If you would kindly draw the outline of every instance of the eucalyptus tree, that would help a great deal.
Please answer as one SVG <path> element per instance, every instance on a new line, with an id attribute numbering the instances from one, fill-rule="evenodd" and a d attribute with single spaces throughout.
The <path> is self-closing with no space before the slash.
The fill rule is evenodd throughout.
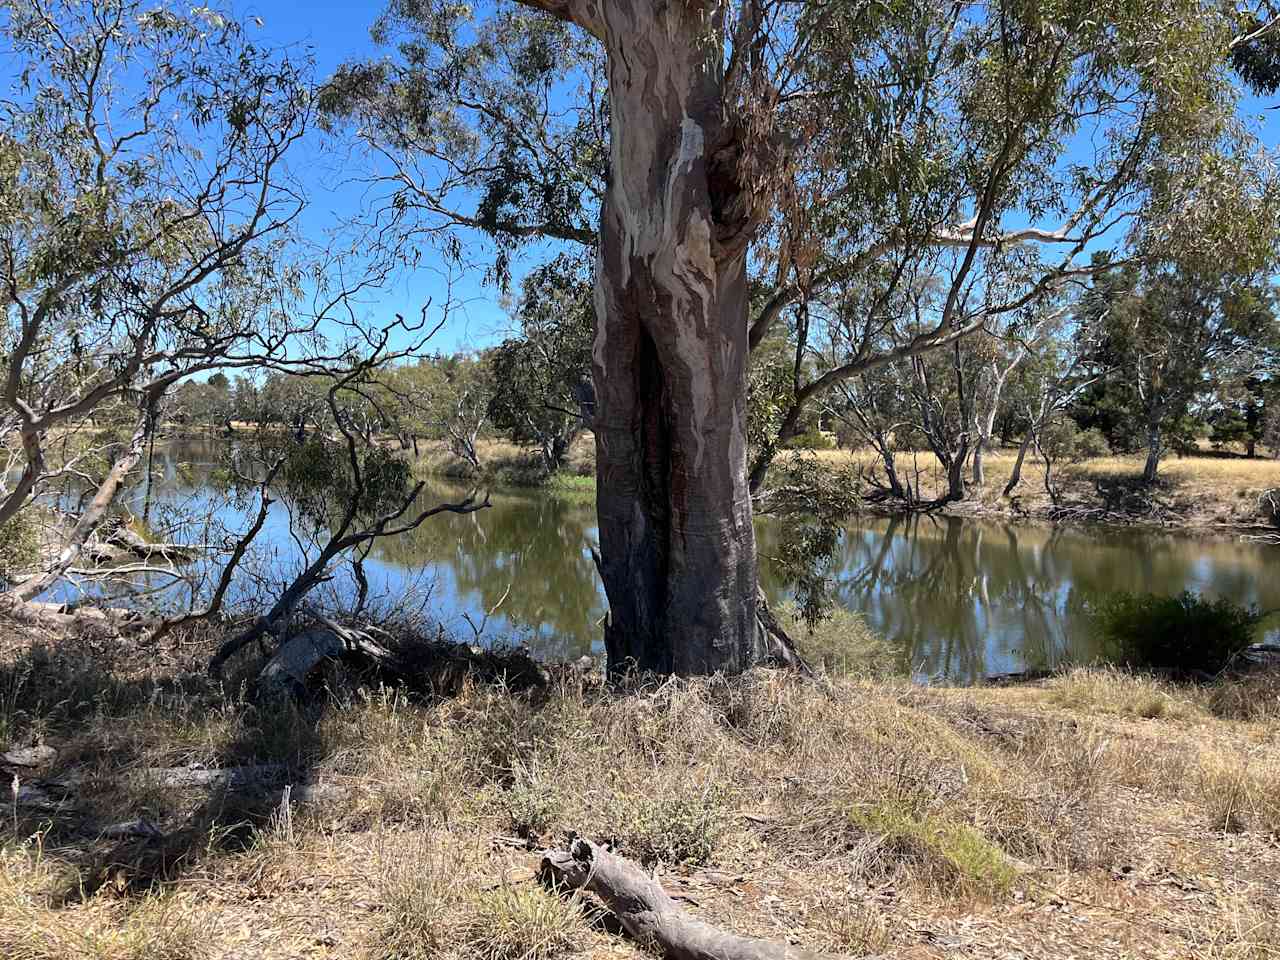
<path id="1" fill-rule="evenodd" d="M 386 201 L 379 236 L 436 237 L 460 226 L 478 228 L 494 242 L 499 280 L 522 242 L 546 237 L 597 246 L 594 375 L 601 574 L 611 607 L 605 641 L 611 667 L 686 673 L 738 671 L 776 652 L 759 620 L 750 480 L 761 483 L 778 442 L 764 445 L 748 473 L 745 442 L 748 353 L 787 317 L 801 346 L 825 325 L 845 338 L 842 361 L 797 385 L 775 442 L 795 431 L 807 405 L 842 380 L 891 361 L 935 350 L 1034 305 L 1071 275 L 1089 270 L 1079 255 L 1100 243 L 1137 250 L 1146 243 L 1244 251 L 1270 241 L 1254 203 L 1268 188 L 1233 121 L 1234 95 L 1225 65 L 1237 19 L 1227 7 L 1200 2 L 893 4 L 772 0 L 528 0 L 476 10 L 442 0 L 395 0 L 376 32 L 399 45 L 400 57 L 343 69 L 328 90 L 333 115 L 348 114 L 374 157 Z M 903 338 L 890 305 L 902 287 L 927 280 L 943 283 L 927 328 Z M 860 309 L 840 308 L 850 288 Z"/>
<path id="2" fill-rule="evenodd" d="M 4 595 L 5 605 L 22 605 L 46 591 L 74 566 L 141 457 L 167 391 L 188 378 L 215 370 L 288 369 L 316 372 L 386 355 L 391 331 L 351 320 L 336 308 L 378 277 L 377 268 L 352 280 L 341 254 L 318 254 L 299 242 L 293 228 L 306 200 L 285 164 L 314 117 L 308 65 L 255 43 L 241 24 L 206 7 L 182 8 L 131 0 L 5 0 L 0 5 L 0 33 L 22 69 L 8 75 L 0 110 L 0 292 L 5 312 L 0 355 L 0 423 L 21 453 L 19 469 L 0 478 L 0 525 L 11 519 L 62 478 L 75 477 L 91 490 L 65 525 L 51 560 Z M 90 441 L 97 420 L 126 416 L 125 437 L 101 472 L 86 466 L 101 446 Z"/>
<path id="3" fill-rule="evenodd" d="M 1124 411 L 1135 427 L 1146 457 L 1142 479 L 1154 482 L 1176 426 L 1188 420 L 1217 390 L 1227 390 L 1259 373 L 1267 358 L 1266 346 L 1275 340 L 1277 322 L 1270 289 L 1260 276 L 1201 275 L 1166 270 L 1150 273 L 1121 271 L 1095 286 L 1083 303 L 1083 323 L 1091 329 L 1099 345 L 1094 355 L 1102 366 L 1098 374 L 1105 402 Z"/>
<path id="4" fill-rule="evenodd" d="M 206 9 L 187 15 L 126 0 L 73 4 L 50 0 L 9 0 L 0 7 L 0 30 L 24 65 L 0 106 L 0 275 L 6 318 L 1 399 L 25 455 L 22 469 L 0 498 L 0 523 L 14 517 L 58 472 L 76 465 L 46 463 L 49 434 L 74 431 L 108 404 L 126 402 L 138 408 L 132 439 L 100 485 L 92 506 L 107 503 L 140 455 L 142 440 L 152 430 L 159 398 L 175 382 L 240 351 L 270 350 L 285 324 L 245 328 L 263 305 L 259 278 L 275 254 L 271 240 L 298 214 L 298 198 L 281 186 L 283 156 L 305 127 L 309 110 L 298 66 L 248 44 L 237 26 Z M 188 144 L 193 137 L 211 148 L 204 157 Z M 93 527 L 97 519 L 92 508 L 76 525 Z"/>
<path id="5" fill-rule="evenodd" d="M 546 471 L 559 469 L 574 439 L 590 421 L 593 403 L 591 386 L 591 345 L 594 322 L 591 279 L 584 258 L 560 257 L 531 271 L 521 284 L 521 297 L 514 314 L 520 325 L 519 335 L 506 340 L 485 355 L 493 376 L 493 395 L 489 407 L 494 426 L 509 432 L 514 439 L 537 443 Z"/>

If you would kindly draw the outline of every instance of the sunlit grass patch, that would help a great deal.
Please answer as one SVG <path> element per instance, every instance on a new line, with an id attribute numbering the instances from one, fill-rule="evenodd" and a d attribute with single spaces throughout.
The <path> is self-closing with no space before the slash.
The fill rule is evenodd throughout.
<path id="1" fill-rule="evenodd" d="M 1003 852 L 974 828 L 932 811 L 919 812 L 891 801 L 853 807 L 847 815 L 855 826 L 883 839 L 885 857 L 894 862 L 902 861 L 911 877 L 943 892 L 985 896 L 1004 895 L 1017 878 L 1017 872 Z"/>
<path id="2" fill-rule="evenodd" d="M 1269 768 L 1250 757 L 1210 752 L 1204 752 L 1191 787 L 1206 816 L 1210 829 L 1222 832 L 1237 832 L 1252 830 L 1280 837 L 1280 770 L 1273 765 Z"/>
<path id="3" fill-rule="evenodd" d="M 1152 677 L 1112 668 L 1089 667 L 1073 669 L 1049 680 L 1050 701 L 1068 709 L 1151 719 L 1188 720 L 1205 718 L 1206 714 L 1198 688 L 1177 685 Z"/>
<path id="4" fill-rule="evenodd" d="M 49 897 L 64 879 L 59 869 L 41 856 L 39 847 L 0 849 L 0 955 L 7 960 L 202 960 L 210 955 L 206 926 L 208 918 L 191 909 L 191 905 L 162 894 L 152 894 L 130 901 L 113 901 L 100 896 L 82 903 L 58 906 Z"/>
<path id="5" fill-rule="evenodd" d="M 463 930 L 467 949 L 464 955 L 482 960 L 546 960 L 572 953 L 581 939 L 582 920 L 576 899 L 563 898 L 530 883 L 517 884 L 503 881 L 474 895 Z"/>
<path id="6" fill-rule="evenodd" d="M 486 867 L 479 846 L 449 835 L 394 832 L 382 836 L 377 853 L 378 887 L 384 909 L 373 955 L 393 960 L 426 960 L 430 958 L 482 958 L 486 960 L 540 960 L 572 952 L 584 931 L 581 905 L 576 898 L 562 898 L 539 887 L 530 879 L 515 881 L 505 877 L 494 879 Z"/>

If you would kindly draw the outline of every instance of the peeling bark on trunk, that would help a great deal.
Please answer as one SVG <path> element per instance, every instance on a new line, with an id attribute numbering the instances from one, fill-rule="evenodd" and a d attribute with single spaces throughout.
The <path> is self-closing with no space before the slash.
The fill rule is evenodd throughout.
<path id="1" fill-rule="evenodd" d="M 751 225 L 734 172 L 738 139 L 724 119 L 722 50 L 707 34 L 724 28 L 695 6 L 617 0 L 601 6 L 602 38 L 609 55 L 612 136 L 611 176 L 602 212 L 596 285 L 597 329 L 593 355 L 601 573 L 611 609 L 605 637 L 611 675 L 637 670 L 680 674 L 737 673 L 768 657 L 768 636 L 757 619 L 756 551 L 746 470 L 745 419 L 747 347 L 745 256 Z"/>

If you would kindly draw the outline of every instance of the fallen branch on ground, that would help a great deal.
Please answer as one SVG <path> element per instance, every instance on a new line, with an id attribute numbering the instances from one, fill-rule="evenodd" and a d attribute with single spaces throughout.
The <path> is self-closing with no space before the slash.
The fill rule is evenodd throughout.
<path id="1" fill-rule="evenodd" d="M 516 689 L 546 685 L 548 677 L 543 667 L 522 651 L 491 651 L 461 643 L 414 639 L 393 649 L 378 638 L 377 634 L 387 635 L 371 625 L 342 624 L 331 618 L 313 614 L 314 624 L 282 642 L 259 674 L 258 687 L 260 694 L 269 699 L 300 695 L 311 672 L 327 661 L 347 659 L 377 671 L 385 679 L 440 693 L 454 691 L 466 676 L 492 680 L 500 679 Z"/>
<path id="2" fill-rule="evenodd" d="M 785 943 L 741 936 L 723 931 L 692 916 L 675 902 L 655 879 L 639 866 L 585 839 L 572 840 L 568 850 L 544 850 L 540 873 L 542 882 L 558 890 L 585 890 L 597 895 L 616 916 L 628 934 L 642 944 L 654 944 L 671 960 L 818 960 L 821 955 Z"/>

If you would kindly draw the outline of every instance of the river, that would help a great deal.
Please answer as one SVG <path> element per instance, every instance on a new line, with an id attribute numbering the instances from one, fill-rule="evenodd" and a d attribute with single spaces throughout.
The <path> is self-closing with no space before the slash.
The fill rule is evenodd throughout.
<path id="1" fill-rule="evenodd" d="M 921 679 L 968 681 L 989 674 L 1050 667 L 1066 658 L 1086 660 L 1095 655 L 1084 610 L 1087 600 L 1111 589 L 1171 593 L 1189 589 L 1269 609 L 1280 608 L 1280 546 L 1136 528 L 1056 527 L 930 516 L 862 520 L 848 526 L 835 564 L 838 600 L 889 640 L 901 670 Z M 525 642 L 538 656 L 557 658 L 600 652 L 601 621 L 606 609 L 590 552 L 597 541 L 593 506 L 532 491 L 494 490 L 491 507 L 466 516 L 443 514 L 407 535 L 380 543 L 366 563 L 371 592 L 381 610 L 407 603 L 419 604 L 455 638 L 470 639 L 483 626 L 482 639 Z M 152 519 L 166 535 L 183 542 L 197 542 L 208 534 L 199 525 L 183 524 L 163 530 L 177 506 L 210 513 L 230 530 L 243 526 L 257 503 L 229 504 L 210 479 L 217 462 L 218 442 L 187 442 L 157 448 L 155 466 L 163 478 L 153 492 Z M 295 569 L 301 554 L 290 533 L 290 515 L 279 502 L 272 507 L 250 569 L 256 573 L 231 600 L 259 604 Z M 774 521 L 759 521 L 762 584 L 774 603 L 787 596 L 767 560 L 779 534 Z M 425 494 L 434 500 L 460 497 L 465 487 L 432 482 Z M 339 579 L 324 587 L 337 602 L 352 594 L 352 583 Z M 183 602 L 159 581 L 156 596 Z M 137 490 L 131 508 L 140 512 L 142 491 Z"/>

